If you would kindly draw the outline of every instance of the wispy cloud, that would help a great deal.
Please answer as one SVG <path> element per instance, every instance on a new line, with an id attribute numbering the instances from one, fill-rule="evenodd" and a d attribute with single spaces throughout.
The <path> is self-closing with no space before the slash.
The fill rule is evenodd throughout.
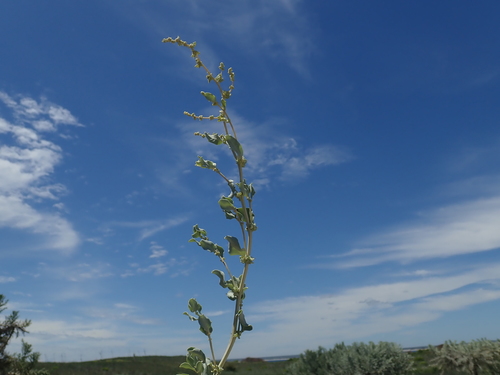
<path id="1" fill-rule="evenodd" d="M 138 237 L 139 241 L 141 241 L 152 236 L 157 233 L 162 231 L 167 230 L 182 224 L 188 219 L 184 216 L 179 216 L 170 219 L 160 220 L 156 220 L 128 221 L 117 221 L 109 223 L 104 226 L 106 233 L 110 231 L 112 227 L 117 227 L 136 228 L 139 233 Z"/>
<path id="2" fill-rule="evenodd" d="M 86 315 L 92 318 L 96 318 L 100 320 L 106 320 L 119 321 L 130 322 L 141 325 L 151 325 L 160 323 L 158 320 L 147 318 L 138 315 L 139 308 L 128 304 L 120 303 L 115 303 L 112 308 L 88 308 L 84 310 Z"/>
<path id="3" fill-rule="evenodd" d="M 168 272 L 173 269 L 186 264 L 186 262 L 182 260 L 178 260 L 177 258 L 171 258 L 162 262 L 158 261 L 153 264 L 143 266 L 136 263 L 131 264 L 131 268 L 123 273 L 121 277 L 128 277 L 143 273 L 151 273 L 157 276 L 162 275 Z M 180 274 L 176 270 L 174 273 L 175 275 Z"/>
<path id="4" fill-rule="evenodd" d="M 130 356 L 134 353 L 153 355 L 162 355 L 162 353 L 178 353 L 180 348 L 188 347 L 193 344 L 203 344 L 198 336 L 184 333 L 174 332 L 172 328 L 163 322 L 134 314 L 128 309 L 115 306 L 115 308 L 90 308 L 79 314 L 77 318 L 71 320 L 53 319 L 35 319 L 30 327 L 30 333 L 29 342 L 41 351 L 43 359 L 47 361 L 61 361 L 69 360 L 73 361 L 92 360 L 96 358 Z M 19 340 L 13 340 L 12 351 L 20 351 L 20 346 Z M 158 329 L 160 324 L 163 329 Z"/>
<path id="5" fill-rule="evenodd" d="M 140 238 L 142 240 L 152 236 L 157 233 L 174 227 L 179 225 L 183 223 L 188 219 L 184 217 L 179 218 L 171 219 L 170 219 L 164 222 L 157 222 L 157 223 L 150 226 L 149 226 L 141 231 Z"/>
<path id="6" fill-rule="evenodd" d="M 152 258 L 157 258 L 165 256 L 168 254 L 168 251 L 161 246 L 159 245 L 155 242 L 151 242 L 150 251 L 151 249 L 152 253 L 149 257 Z"/>
<path id="7" fill-rule="evenodd" d="M 50 320 L 39 320 L 35 322 L 34 321 L 29 331 L 39 337 L 45 337 L 49 342 L 51 338 L 60 337 L 90 339 L 109 339 L 115 337 L 116 333 L 108 326 L 107 322 L 94 322 L 89 324 L 83 323 L 79 324 L 75 322 L 71 323 L 66 321 Z"/>
<path id="8" fill-rule="evenodd" d="M 308 77 L 307 59 L 314 50 L 313 29 L 305 16 L 307 9 L 302 1 L 298 0 L 292 1 L 279 1 L 271 2 L 264 0 L 258 1 L 245 1 L 221 7 L 221 11 L 225 13 L 225 17 L 215 17 L 215 29 L 225 26 L 224 34 L 231 37 L 231 42 L 246 46 L 246 50 L 255 55 L 255 50 L 259 49 L 263 51 L 259 56 L 266 55 L 281 61 L 303 75 Z M 231 33 L 227 34 L 227 27 L 231 28 Z M 208 9 L 204 9 L 204 13 L 208 13 Z"/>
<path id="9" fill-rule="evenodd" d="M 300 147 L 295 139 L 290 138 L 288 144 L 284 147 L 272 150 L 278 153 L 273 157 L 271 157 L 268 166 L 281 165 L 283 169 L 281 177 L 284 180 L 307 177 L 312 170 L 324 167 L 343 163 L 351 159 L 351 156 L 345 151 L 338 147 L 331 145 L 319 145 L 304 149 Z"/>
<path id="10" fill-rule="evenodd" d="M 496 263 L 460 273 L 439 277 L 418 277 L 413 280 L 343 289 L 338 294 L 294 297 L 259 303 L 247 307 L 247 320 L 267 326 L 262 331 L 249 334 L 237 350 L 243 350 L 258 346 L 263 354 L 271 348 L 265 347 L 268 342 L 275 347 L 282 347 L 283 353 L 287 353 L 287 347 L 296 350 L 296 346 L 289 345 L 301 336 L 303 349 L 315 348 L 319 345 L 330 346 L 334 342 L 359 340 L 377 334 L 397 331 L 435 320 L 443 316 L 446 312 L 459 310 L 466 307 L 500 299 L 500 290 L 498 286 L 500 271 L 500 264 Z"/>
<path id="11" fill-rule="evenodd" d="M 189 272 L 186 270 L 181 270 L 181 266 L 183 266 L 187 263 L 185 259 L 174 258 L 170 257 L 164 260 L 159 259 L 168 256 L 168 251 L 156 242 L 152 241 L 150 245 L 151 256 L 150 254 L 147 262 L 137 262 L 131 263 L 126 271 L 122 272 L 121 277 L 131 277 L 139 274 L 150 273 L 157 275 L 162 275 L 170 271 L 172 277 Z"/>
<path id="12" fill-rule="evenodd" d="M 56 250 L 67 253 L 73 250 L 79 242 L 79 237 L 70 223 L 57 212 L 44 211 L 35 208 L 31 201 L 39 202 L 43 200 L 57 200 L 59 195 L 65 192 L 65 187 L 57 183 L 51 183 L 50 177 L 62 157 L 62 151 L 59 146 L 43 137 L 44 132 L 54 132 L 62 125 L 81 126 L 75 117 L 67 110 L 44 99 L 38 102 L 28 97 L 12 98 L 4 92 L 0 92 L 0 101 L 12 112 L 13 124 L 4 118 L 0 118 L 0 135 L 2 142 L 0 150 L 0 227 L 12 228 L 43 236 L 44 240 L 43 244 L 35 247 Z"/>
<path id="13" fill-rule="evenodd" d="M 270 58 L 286 66 L 290 67 L 305 77 L 309 76 L 307 61 L 308 56 L 315 51 L 314 42 L 314 28 L 306 16 L 307 10 L 307 3 L 301 0 L 286 0 L 274 1 L 258 0 L 254 1 L 244 0 L 233 3 L 215 4 L 207 4 L 196 1 L 184 1 L 161 2 L 155 1 L 130 7 L 116 6 L 117 10 L 138 27 L 155 35 L 158 39 L 169 36 L 176 37 L 177 35 L 164 35 L 166 29 L 171 29 L 185 38 L 188 36 L 202 45 L 204 57 L 211 56 L 217 61 L 216 55 L 211 49 L 214 40 L 233 49 L 233 45 L 238 45 L 240 50 L 256 64 L 263 64 L 262 58 Z M 164 14 L 175 14 L 179 17 L 168 19 L 169 27 L 166 27 Z"/>
<path id="14" fill-rule="evenodd" d="M 425 259 L 442 258 L 459 255 L 488 251 L 500 248 L 500 196 L 496 196 L 482 199 L 478 199 L 447 206 L 421 214 L 417 222 L 404 225 L 364 240 L 362 245 L 344 254 L 335 256 L 335 263 L 329 266 L 342 268 L 368 266 L 390 261 L 408 262 Z"/>
<path id="15" fill-rule="evenodd" d="M 59 280 L 69 281 L 75 283 L 83 283 L 94 280 L 113 276 L 112 267 L 109 263 L 102 262 L 86 263 L 88 262 L 75 264 L 53 265 L 43 263 L 39 264 L 38 271 L 45 278 L 50 277 Z"/>
<path id="16" fill-rule="evenodd" d="M 258 176 L 260 185 L 268 185 L 273 180 L 295 180 L 305 178 L 314 170 L 347 162 L 353 159 L 352 155 L 345 147 L 324 143 L 305 146 L 300 140 L 284 131 L 283 121 L 272 121 L 260 124 L 255 124 L 236 114 L 231 114 L 231 118 L 237 126 L 237 136 L 245 141 L 242 144 L 246 156 L 249 161 L 247 168 L 250 176 Z M 220 123 L 206 121 L 201 128 L 199 123 L 188 121 L 178 126 L 184 140 L 183 144 L 187 144 L 190 149 L 186 156 L 192 165 L 193 155 L 201 155 L 208 159 L 218 162 L 220 156 L 219 152 L 225 152 L 229 157 L 229 149 L 222 147 L 215 147 L 202 138 L 193 136 L 194 132 L 201 129 L 209 133 L 222 133 Z M 211 113 L 209 108 L 206 113 Z M 177 155 L 181 154 L 181 149 Z"/>
<path id="17" fill-rule="evenodd" d="M 0 100 L 13 111 L 14 116 L 18 122 L 34 127 L 39 132 L 49 131 L 51 132 L 56 131 L 59 125 L 64 125 L 83 126 L 68 110 L 56 104 L 50 102 L 43 96 L 39 102 L 31 98 L 20 95 L 17 101 L 4 92 L 0 92 Z"/>

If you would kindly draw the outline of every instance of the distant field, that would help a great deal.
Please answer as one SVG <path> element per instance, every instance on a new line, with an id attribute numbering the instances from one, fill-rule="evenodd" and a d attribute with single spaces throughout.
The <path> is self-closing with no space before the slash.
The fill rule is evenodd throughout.
<path id="1" fill-rule="evenodd" d="M 185 361 L 185 356 L 138 356 L 134 357 L 124 357 L 83 362 L 70 362 L 66 363 L 52 362 L 44 362 L 39 364 L 38 368 L 45 368 L 49 370 L 52 375 L 175 375 L 182 372 L 189 372 L 186 370 L 179 369 L 179 364 Z M 277 375 L 285 374 L 285 369 L 289 361 L 281 361 L 279 362 L 270 362 L 248 363 L 230 362 L 225 365 L 226 369 L 225 374 L 238 373 L 242 374 Z"/>
<path id="2" fill-rule="evenodd" d="M 123 357 L 83 362 L 71 362 L 67 363 L 51 362 L 43 362 L 38 365 L 38 368 L 45 368 L 49 370 L 52 375 L 175 375 L 183 372 L 188 373 L 190 371 L 179 369 L 179 364 L 185 361 L 185 356 L 137 356 L 135 357 Z M 286 375 L 286 368 L 294 359 L 274 362 L 255 362 L 251 363 L 241 362 L 230 362 L 226 364 L 226 370 L 223 374 L 276 375 Z M 437 369 L 428 366 L 429 354 L 427 350 L 423 350 L 411 354 L 414 359 L 416 368 L 415 375 L 425 375 L 438 374 Z M 447 375 L 455 375 L 451 373 Z"/>

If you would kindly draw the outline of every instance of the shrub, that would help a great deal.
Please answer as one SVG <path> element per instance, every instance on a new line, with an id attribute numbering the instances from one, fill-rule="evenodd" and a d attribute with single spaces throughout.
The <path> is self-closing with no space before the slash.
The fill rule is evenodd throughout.
<path id="1" fill-rule="evenodd" d="M 291 375 L 403 375 L 410 374 L 412 370 L 412 358 L 407 354 L 402 352 L 401 347 L 394 343 L 380 342 L 377 344 L 371 342 L 367 344 L 363 343 L 357 343 L 347 346 L 344 343 L 336 344 L 334 348 L 327 350 L 321 347 L 316 351 L 307 351 L 296 361 L 289 366 L 288 370 Z"/>
<path id="2" fill-rule="evenodd" d="M 34 370 L 40 356 L 39 352 L 32 352 L 32 346 L 22 340 L 22 351 L 20 354 L 10 355 L 6 350 L 7 345 L 12 337 L 17 337 L 21 334 L 27 333 L 27 327 L 31 324 L 30 320 L 19 321 L 19 312 L 14 310 L 11 314 L 5 317 L 3 322 L 0 322 L 0 374 L 37 375 L 44 375 L 49 373 L 45 370 Z M 7 301 L 4 296 L 0 294 L 0 313 L 6 310 Z"/>
<path id="3" fill-rule="evenodd" d="M 500 374 L 500 341 L 492 341 L 485 339 L 481 339 L 468 342 L 462 342 L 458 343 L 453 341 L 446 341 L 440 349 L 430 346 L 429 349 L 435 357 L 431 361 L 432 364 L 438 367 L 442 375 L 450 371 L 455 371 L 473 375 L 486 374 Z"/>
<path id="4" fill-rule="evenodd" d="M 47 369 L 34 369 L 37 364 L 40 356 L 40 352 L 32 352 L 32 345 L 28 344 L 23 339 L 21 353 L 13 355 L 13 360 L 10 369 L 10 374 L 23 375 L 48 375 L 49 373 Z"/>

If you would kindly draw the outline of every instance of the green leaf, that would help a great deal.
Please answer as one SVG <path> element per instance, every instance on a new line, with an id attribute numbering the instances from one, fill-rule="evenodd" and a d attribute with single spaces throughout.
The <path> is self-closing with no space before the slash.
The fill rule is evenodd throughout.
<path id="1" fill-rule="evenodd" d="M 197 362 L 198 362 L 198 360 L 195 356 L 191 356 L 188 352 L 188 355 L 186 356 L 186 360 L 193 368 L 195 367 Z"/>
<path id="2" fill-rule="evenodd" d="M 203 362 L 198 362 L 196 365 L 196 369 L 195 371 L 199 374 L 203 375 L 206 374 L 205 367 Z"/>
<path id="3" fill-rule="evenodd" d="M 199 228 L 198 224 L 197 224 L 193 226 L 193 232 L 192 237 L 195 238 L 206 238 L 207 234 L 206 230 Z M 191 240 L 188 242 L 192 242 L 196 240 Z"/>
<path id="4" fill-rule="evenodd" d="M 239 322 L 241 326 L 243 332 L 244 331 L 250 331 L 254 328 L 251 325 L 247 324 L 245 317 L 243 313 L 244 312 L 240 312 L 238 318 L 239 318 Z"/>
<path id="5" fill-rule="evenodd" d="M 189 310 L 193 313 L 200 313 L 202 310 L 202 306 L 193 298 L 191 298 L 188 302 L 188 306 Z"/>
<path id="6" fill-rule="evenodd" d="M 201 91 L 201 93 L 208 101 L 212 103 L 213 106 L 217 105 L 217 101 L 215 95 L 214 95 L 210 93 Z"/>
<path id="7" fill-rule="evenodd" d="M 219 283 L 221 287 L 226 288 L 226 286 L 225 275 L 223 271 L 217 270 L 213 270 L 212 273 L 219 277 L 220 280 Z"/>
<path id="8" fill-rule="evenodd" d="M 256 191 L 252 183 L 249 186 L 248 184 L 250 192 L 249 194 L 249 198 L 252 199 L 253 199 L 254 194 L 255 196 Z"/>
<path id="9" fill-rule="evenodd" d="M 232 199 L 228 197 L 222 196 L 218 202 L 221 208 L 222 209 L 226 211 L 230 211 L 234 209 L 235 209 L 234 203 Z"/>
<path id="10" fill-rule="evenodd" d="M 198 242 L 198 245 L 202 247 L 203 249 L 211 252 L 218 256 L 223 256 L 224 250 L 222 247 L 216 244 L 211 241 L 204 239 L 203 239 Z"/>
<path id="11" fill-rule="evenodd" d="M 246 250 L 241 248 L 241 247 L 237 238 L 232 236 L 225 236 L 224 239 L 228 240 L 229 246 L 229 254 L 232 255 L 244 255 L 246 254 Z"/>
<path id="12" fill-rule="evenodd" d="M 199 156 L 198 155 L 198 159 L 195 163 L 195 167 L 196 166 L 207 169 L 215 170 L 217 169 L 216 164 L 216 163 L 209 160 L 205 160 L 203 157 Z"/>
<path id="13" fill-rule="evenodd" d="M 198 242 L 198 244 L 205 250 L 209 250 L 207 251 L 215 252 L 216 246 L 216 244 L 211 241 L 203 239 Z"/>
<path id="14" fill-rule="evenodd" d="M 206 361 L 206 357 L 203 351 L 202 350 L 195 347 L 191 347 L 187 349 L 188 353 L 188 356 L 197 360 L 198 361 L 204 362 Z"/>
<path id="15" fill-rule="evenodd" d="M 245 180 L 244 181 L 237 184 L 240 189 L 240 190 L 244 195 L 246 197 L 250 200 L 252 200 L 256 192 L 252 184 L 247 184 Z"/>
<path id="16" fill-rule="evenodd" d="M 182 368 L 187 369 L 194 371 L 196 371 L 194 367 L 189 364 L 188 362 L 184 362 L 178 367 Z"/>
<path id="17" fill-rule="evenodd" d="M 200 314 L 198 320 L 200 327 L 200 331 L 206 335 L 208 336 L 212 333 L 213 329 L 212 328 L 210 319 L 205 316 L 206 315 Z"/>
<path id="18" fill-rule="evenodd" d="M 207 140 L 211 143 L 216 144 L 214 145 L 219 145 L 223 143 L 224 143 L 224 139 L 219 134 L 215 133 L 210 134 L 205 132 L 204 135 Z"/>
<path id="19" fill-rule="evenodd" d="M 243 157 L 243 149 L 241 145 L 237 139 L 230 135 L 226 135 L 225 140 L 226 138 L 226 142 L 231 150 L 234 152 L 238 159 L 244 158 Z"/>
<path id="20" fill-rule="evenodd" d="M 247 224 L 251 224 L 253 223 L 254 215 L 251 209 L 250 208 L 246 208 L 246 210 L 247 216 L 245 216 L 244 212 L 246 211 L 241 207 L 236 209 L 238 210 L 237 211 L 241 220 L 247 222 Z M 249 221 L 245 218 L 248 217 Z"/>

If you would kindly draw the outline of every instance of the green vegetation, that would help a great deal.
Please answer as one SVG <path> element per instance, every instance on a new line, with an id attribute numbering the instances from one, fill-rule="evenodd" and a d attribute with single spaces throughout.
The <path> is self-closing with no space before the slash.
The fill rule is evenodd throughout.
<path id="1" fill-rule="evenodd" d="M 407 354 L 403 353 L 398 345 L 391 343 L 381 342 L 377 344 L 356 343 L 350 346 L 338 343 L 333 349 L 327 350 L 321 347 L 316 351 L 307 351 L 296 361 L 289 366 L 287 374 L 294 375 L 407 375 L 424 375 L 438 374 L 445 375 L 500 375 L 500 341 L 482 339 L 459 343 L 448 341 L 441 347 L 435 347 L 431 346 L 427 349 Z"/>
<path id="2" fill-rule="evenodd" d="M 224 237 L 228 244 L 228 254 L 238 256 L 243 268 L 239 276 L 231 271 L 229 264 L 224 255 L 224 248 L 210 240 L 206 230 L 202 229 L 196 224 L 193 228 L 192 238 L 188 241 L 195 243 L 203 249 L 215 255 L 222 264 L 227 272 L 227 280 L 225 273 L 219 269 L 211 272 L 217 276 L 220 286 L 227 290 L 227 296 L 234 304 L 234 312 L 231 318 L 232 324 L 229 341 L 222 357 L 218 363 L 212 341 L 213 328 L 210 319 L 202 313 L 202 305 L 193 298 L 189 300 L 188 305 L 190 313 L 184 312 L 192 321 L 197 321 L 201 332 L 207 337 L 212 357 L 207 357 L 203 351 L 194 347 L 190 347 L 185 361 L 179 367 L 201 374 L 211 374 L 216 375 L 221 373 L 235 343 L 236 339 L 240 338 L 243 332 L 252 330 L 252 326 L 247 323 L 243 310 L 243 302 L 247 288 L 246 283 L 249 267 L 253 262 L 252 252 L 253 234 L 257 229 L 254 218 L 254 212 L 252 206 L 255 190 L 252 184 L 247 184 L 243 171 L 247 161 L 244 156 L 244 150 L 239 140 L 233 123 L 227 111 L 227 100 L 231 97 L 234 87 L 235 75 L 231 67 L 226 70 L 225 65 L 221 62 L 218 68 L 218 74 L 214 75 L 206 66 L 199 57 L 199 52 L 195 49 L 196 43 L 187 43 L 178 37 L 174 39 L 170 38 L 163 38 L 163 42 L 176 44 L 187 48 L 191 51 L 191 56 L 196 62 L 195 67 L 203 69 L 206 73 L 207 81 L 215 84 L 220 95 L 219 99 L 213 93 L 201 91 L 202 96 L 213 106 L 219 109 L 218 115 L 205 116 L 187 112 L 183 113 L 195 120 L 207 120 L 220 122 L 222 133 L 194 133 L 216 146 L 227 145 L 236 167 L 237 181 L 232 180 L 222 173 L 214 162 L 199 156 L 195 166 L 213 171 L 222 178 L 229 188 L 229 195 L 220 197 L 218 204 L 226 219 L 233 220 L 239 225 L 240 238 L 228 235 Z M 228 77 L 230 82 L 227 90 L 223 88 L 224 75 Z"/>
<path id="3" fill-rule="evenodd" d="M 442 375 L 450 373 L 454 371 L 460 374 L 480 375 L 483 374 L 500 374 L 500 340 L 494 341 L 483 339 L 457 343 L 453 341 L 448 341 L 443 344 L 442 348 L 428 347 L 434 357 L 430 362 L 438 367 Z"/>
<path id="4" fill-rule="evenodd" d="M 298 358 L 280 362 L 226 362 L 225 373 L 257 375 L 395 375 L 409 374 L 414 375 L 464 375 L 468 374 L 487 375 L 500 374 L 497 369 L 500 362 L 500 358 L 490 363 L 490 370 L 483 368 L 476 373 L 456 368 L 450 368 L 442 371 L 436 366 L 442 354 L 450 352 L 451 347 L 476 347 L 482 344 L 484 348 L 498 347 L 498 341 L 478 340 L 471 343 L 454 344 L 448 341 L 446 345 L 450 347 L 441 352 L 442 349 L 432 347 L 412 353 L 403 353 L 398 345 L 385 342 L 368 344 L 358 343 L 348 346 L 341 344 L 336 345 L 333 349 L 320 348 L 315 351 L 308 350 Z M 178 365 L 183 356 L 152 356 L 134 357 L 136 356 L 85 362 L 61 363 L 39 363 L 36 369 L 44 369 L 55 375 L 176 375 L 178 371 Z"/>
<path id="5" fill-rule="evenodd" d="M 423 349 L 410 354 L 413 360 L 413 369 L 415 375 L 435 375 L 439 374 L 438 368 L 430 364 L 431 359 L 435 357 L 429 349 Z"/>
<path id="6" fill-rule="evenodd" d="M 9 374 L 24 375 L 47 375 L 50 373 L 45 369 L 36 369 L 37 364 L 40 356 L 39 352 L 32 352 L 32 346 L 23 340 L 21 353 L 16 354 L 12 356 L 12 361 L 11 365 L 9 369 Z"/>
<path id="7" fill-rule="evenodd" d="M 145 356 L 137 357 L 130 357 L 107 359 L 84 362 L 60 363 L 52 363 L 48 362 L 39 364 L 38 368 L 48 369 L 51 375 L 173 375 L 178 374 L 179 363 L 185 358 L 182 356 Z M 286 374 L 285 369 L 289 362 L 286 361 L 282 362 L 261 362 L 251 363 L 227 362 L 225 366 L 225 372 L 229 374 L 266 375 L 282 375 Z"/>
<path id="8" fill-rule="evenodd" d="M 357 343 L 347 346 L 343 343 L 334 345 L 334 348 L 327 350 L 321 347 L 316 351 L 306 351 L 298 360 L 291 364 L 288 370 L 291 375 L 347 375 L 351 374 L 360 375 L 370 375 L 374 374 L 385 375 L 406 375 L 412 373 L 413 362 L 411 356 L 402 352 L 402 348 L 393 343 L 381 342 L 377 344 L 371 342 L 367 344 L 363 343 Z"/>
<path id="9" fill-rule="evenodd" d="M 48 373 L 44 370 L 34 370 L 37 364 L 41 353 L 32 351 L 32 346 L 22 340 L 22 352 L 19 354 L 9 354 L 6 350 L 7 346 L 12 338 L 27 333 L 27 327 L 31 324 L 30 320 L 19 321 L 19 311 L 12 311 L 11 314 L 5 317 L 3 322 L 0 323 L 0 375 L 10 374 L 23 375 L 44 375 Z M 6 310 L 7 301 L 4 296 L 0 294 L 0 313 Z"/>

